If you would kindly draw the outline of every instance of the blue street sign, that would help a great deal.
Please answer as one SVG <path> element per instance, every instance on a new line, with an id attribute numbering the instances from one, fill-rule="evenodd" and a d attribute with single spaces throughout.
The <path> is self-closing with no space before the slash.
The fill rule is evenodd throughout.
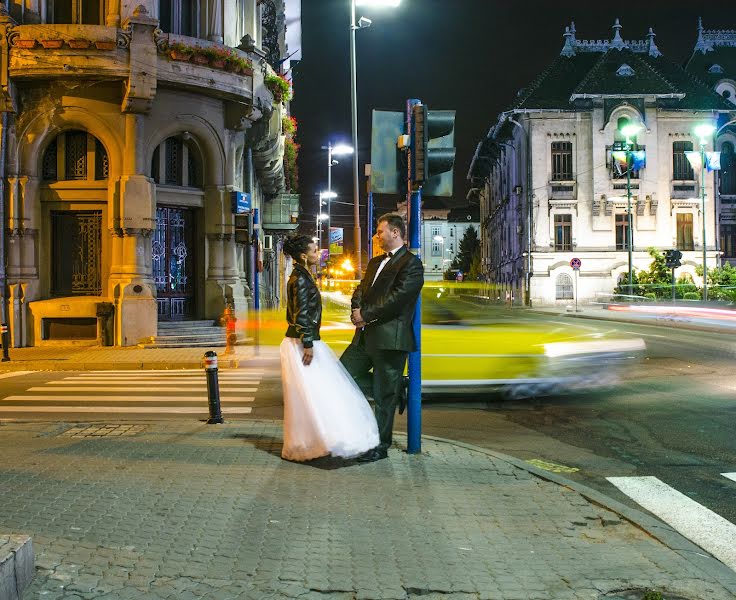
<path id="1" fill-rule="evenodd" d="M 251 197 L 250 193 L 235 191 L 231 193 L 232 207 L 232 213 L 237 214 L 247 214 L 251 208 Z"/>

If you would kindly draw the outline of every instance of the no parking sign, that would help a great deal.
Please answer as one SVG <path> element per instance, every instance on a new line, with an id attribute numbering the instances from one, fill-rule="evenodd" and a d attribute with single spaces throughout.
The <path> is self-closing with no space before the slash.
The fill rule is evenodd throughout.
<path id="1" fill-rule="evenodd" d="M 582 264 L 580 259 L 578 258 L 572 258 L 570 261 L 570 266 L 575 270 L 579 270 Z"/>

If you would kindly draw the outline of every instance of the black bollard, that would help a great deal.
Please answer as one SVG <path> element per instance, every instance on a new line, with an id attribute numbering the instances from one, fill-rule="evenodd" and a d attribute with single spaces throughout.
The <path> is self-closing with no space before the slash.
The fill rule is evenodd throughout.
<path id="1" fill-rule="evenodd" d="M 0 331 L 1 336 L 1 340 L 3 351 L 3 355 L 0 362 L 5 362 L 10 361 L 9 353 L 10 337 L 8 326 L 4 323 L 2 323 Z"/>
<path id="2" fill-rule="evenodd" d="M 207 421 L 208 424 L 220 424 L 224 422 L 221 412 L 219 390 L 218 373 L 217 354 L 213 351 L 209 351 L 204 354 L 205 369 L 207 380 L 208 401 L 209 409 L 209 418 Z"/>

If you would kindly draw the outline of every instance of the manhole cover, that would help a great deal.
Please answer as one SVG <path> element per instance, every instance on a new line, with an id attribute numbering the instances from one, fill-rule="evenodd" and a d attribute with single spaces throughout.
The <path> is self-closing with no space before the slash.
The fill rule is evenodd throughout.
<path id="1" fill-rule="evenodd" d="M 103 425 L 97 424 L 95 425 L 75 426 L 61 433 L 63 437 L 84 438 L 134 436 L 146 430 L 147 425 L 131 425 L 121 424 Z"/>

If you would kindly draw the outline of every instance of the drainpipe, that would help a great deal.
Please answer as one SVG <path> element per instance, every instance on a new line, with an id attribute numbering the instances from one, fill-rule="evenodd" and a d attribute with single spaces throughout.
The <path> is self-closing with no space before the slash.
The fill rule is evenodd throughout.
<path id="1" fill-rule="evenodd" d="M 2 340 L 3 355 L 0 361 L 4 362 L 9 360 L 10 336 L 8 326 L 7 268 L 7 255 L 6 198 L 6 187 L 5 183 L 6 171 L 7 121 L 8 123 L 7 112 L 2 112 L 0 138 L 0 322 L 2 326 Z"/>

